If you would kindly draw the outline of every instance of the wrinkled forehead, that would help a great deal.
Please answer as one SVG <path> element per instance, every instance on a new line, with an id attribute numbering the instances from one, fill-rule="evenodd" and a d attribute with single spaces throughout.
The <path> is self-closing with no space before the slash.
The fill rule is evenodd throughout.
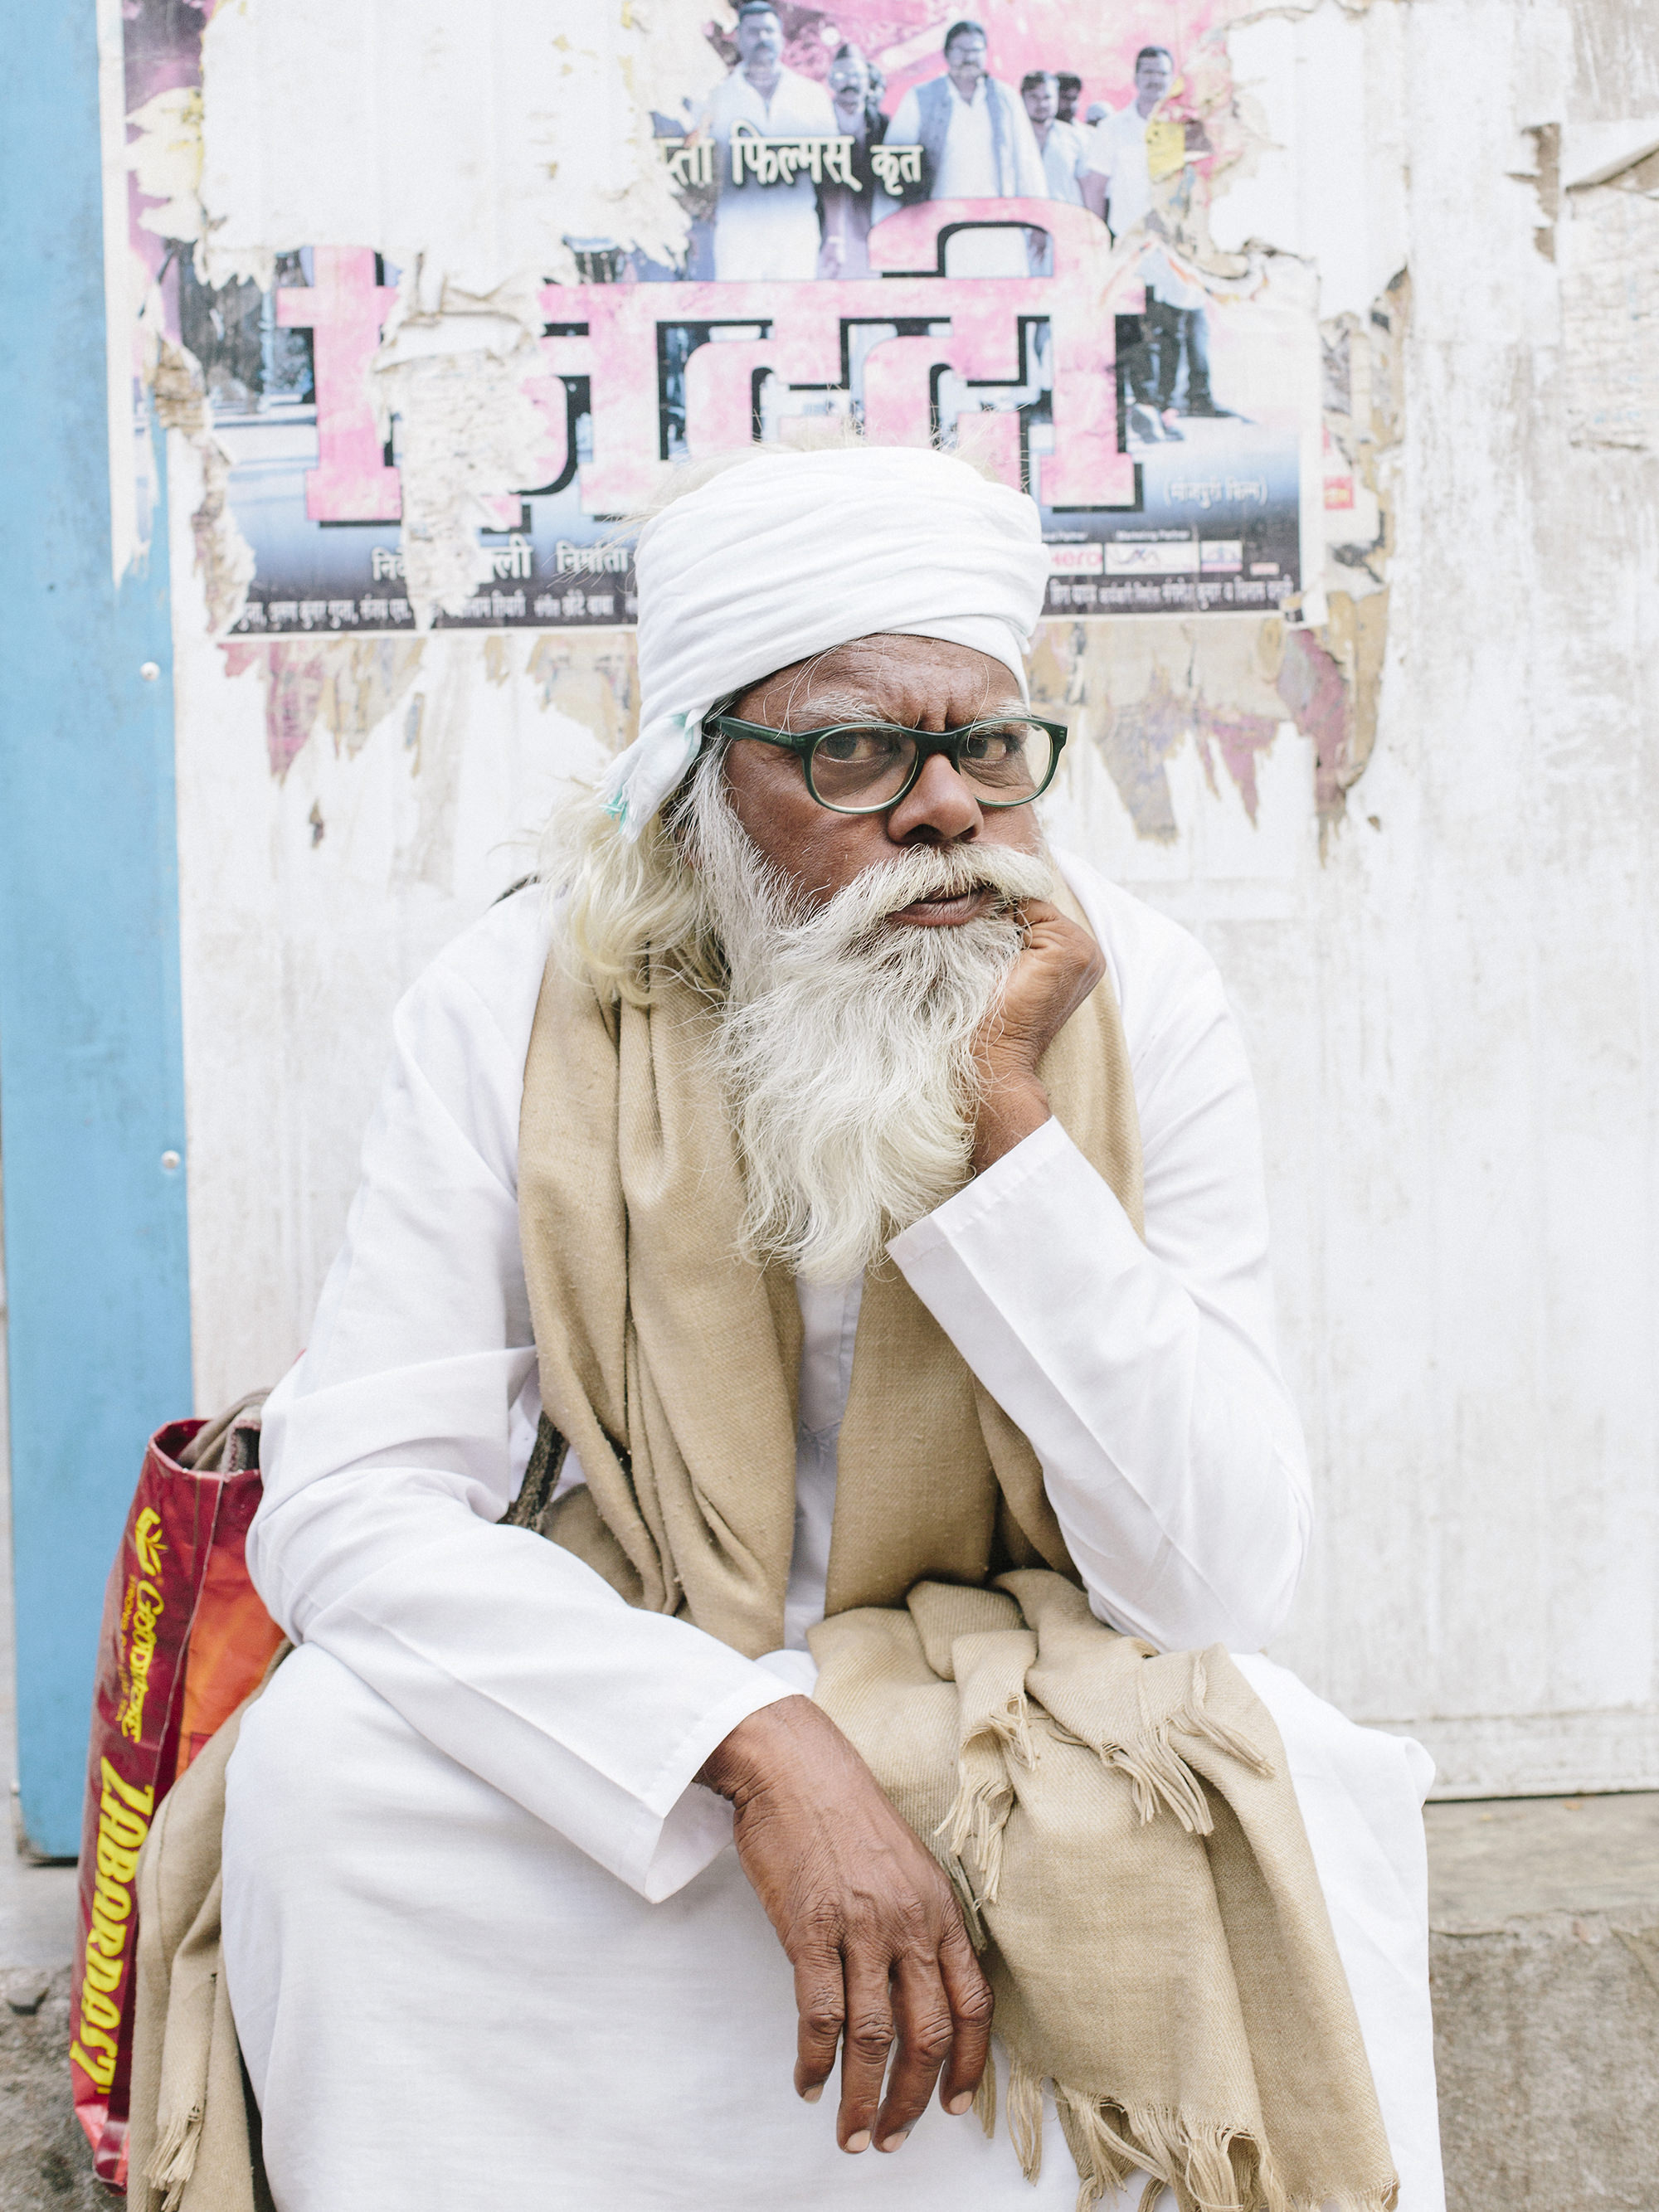
<path id="1" fill-rule="evenodd" d="M 942 640 L 891 633 L 875 633 L 848 641 L 807 660 L 777 670 L 740 694 L 744 717 L 798 731 L 838 721 L 866 720 L 914 728 L 953 728 L 997 713 L 1024 711 L 1019 688 L 1007 666 L 986 653 Z"/>

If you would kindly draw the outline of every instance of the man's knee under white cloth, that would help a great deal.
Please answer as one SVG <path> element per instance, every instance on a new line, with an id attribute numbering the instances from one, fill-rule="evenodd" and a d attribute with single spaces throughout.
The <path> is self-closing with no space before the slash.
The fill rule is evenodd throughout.
<path id="1" fill-rule="evenodd" d="M 788 1963 L 729 1849 L 672 1898 L 650 1905 L 513 1801 L 432 1747 L 348 1669 L 318 1649 L 301 1648 L 249 1714 L 230 1769 L 225 1843 L 225 1960 L 238 2031 L 265 2124 L 264 2150 L 280 2212 L 399 2212 L 412 2191 L 439 2212 L 544 2203 L 595 2212 L 759 2212 L 856 2205 L 932 2212 L 1073 2207 L 1077 2175 L 1055 2126 L 1037 2186 L 1024 2184 L 1004 2125 L 988 2143 L 975 2120 L 928 2112 L 902 2154 L 849 2158 L 836 2148 L 830 2101 L 809 2108 L 792 2093 L 796 2016 Z M 1401 2212 L 1442 2212 L 1426 1975 L 1426 1894 L 1420 1802 L 1431 1768 L 1418 1746 L 1352 1725 L 1277 1665 L 1250 1656 L 1238 1661 L 1279 1725 L 1375 2075 L 1402 2185 Z"/>

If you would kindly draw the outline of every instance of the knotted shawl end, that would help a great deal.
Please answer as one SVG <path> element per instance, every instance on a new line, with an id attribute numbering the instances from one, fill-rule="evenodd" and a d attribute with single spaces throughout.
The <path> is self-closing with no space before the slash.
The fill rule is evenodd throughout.
<path id="1" fill-rule="evenodd" d="M 972 2109 L 981 2123 L 984 2136 L 988 2140 L 994 2139 L 997 2113 L 997 2075 L 994 2046 L 988 2045 L 984 2070 L 975 2093 Z"/>
<path id="2" fill-rule="evenodd" d="M 145 2179 L 161 2193 L 161 2212 L 178 2212 L 186 2188 L 194 2173 L 204 2118 L 204 2101 L 199 2094 L 185 2112 L 170 2115 L 160 2126 L 155 2149 L 145 2171 Z"/>
<path id="3" fill-rule="evenodd" d="M 1136 1677 L 1141 1728 L 1135 1743 L 1102 1741 L 1092 1746 L 1105 1765 L 1124 1773 L 1132 1784 L 1138 1816 L 1143 1826 L 1155 1819 L 1160 1808 L 1172 1813 L 1188 1833 L 1207 1838 L 1214 1826 L 1203 1784 L 1172 1741 L 1178 1733 L 1198 1738 L 1235 1759 L 1260 1778 L 1273 1778 L 1273 1763 L 1252 1740 L 1210 1711 L 1207 1703 L 1208 1679 L 1202 1653 L 1194 1653 L 1188 1685 L 1178 1706 L 1163 1721 L 1152 1721 L 1143 1672 Z"/>
<path id="4" fill-rule="evenodd" d="M 1212 1713 L 1207 1705 L 1208 1679 L 1203 1652 L 1194 1653 L 1190 1680 L 1176 1722 L 1182 1731 L 1198 1736 L 1235 1758 L 1260 1778 L 1271 1780 L 1276 1776 L 1273 1763 L 1254 1741 Z"/>
<path id="5" fill-rule="evenodd" d="M 1023 1687 L 1012 1692 L 1002 1710 L 983 1716 L 963 1742 L 958 1753 L 957 1794 L 934 1836 L 964 1876 L 969 1847 L 981 1876 L 974 1908 L 997 1902 L 1001 1871 L 1003 1832 L 1016 1799 L 1007 1768 L 1012 1759 L 1029 1771 L 1036 1766 L 1037 1754 L 1030 1728 L 1029 1702 Z"/>
<path id="6" fill-rule="evenodd" d="M 1040 2177 L 1042 2153 L 1042 2075 L 1016 2053 L 1012 2059 L 1006 2106 L 1009 2132 L 1024 2179 L 1034 2184 Z"/>
<path id="7" fill-rule="evenodd" d="M 1061 2127 L 1079 2174 L 1079 2212 L 1093 2212 L 1093 2208 L 1109 2195 L 1121 2189 L 1136 2172 L 1144 2170 L 1145 2161 L 1123 2139 L 1107 2118 L 1109 2106 L 1056 2084 L 1056 2107 Z M 1164 2185 L 1156 2175 L 1142 2198 L 1142 2210 L 1152 2202 L 1152 2192 Z"/>

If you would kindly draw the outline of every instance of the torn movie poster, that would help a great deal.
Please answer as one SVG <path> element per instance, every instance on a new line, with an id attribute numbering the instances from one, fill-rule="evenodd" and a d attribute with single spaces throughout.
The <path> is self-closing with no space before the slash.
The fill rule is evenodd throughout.
<path id="1" fill-rule="evenodd" d="M 1304 489 L 1317 473 L 1317 391 L 1308 406 L 1310 320 L 1297 296 L 1279 296 L 1264 257 L 1213 250 L 1206 211 L 1240 144 L 1224 35 L 1241 0 L 1004 0 L 961 19 L 920 0 L 726 0 L 684 40 L 684 83 L 653 82 L 644 153 L 666 222 L 603 221 L 547 184 L 544 267 L 512 360 L 519 471 L 474 501 L 462 577 L 433 586 L 422 568 L 421 425 L 398 395 L 442 353 L 445 324 L 365 204 L 360 244 L 302 235 L 266 240 L 254 275 L 222 275 L 224 222 L 176 183 L 203 112 L 202 45 L 219 33 L 213 0 L 131 0 L 125 12 L 133 241 L 147 267 L 152 349 L 194 365 L 248 574 L 220 614 L 228 634 L 628 624 L 635 612 L 625 519 L 653 497 L 669 465 L 757 440 L 806 442 L 842 422 L 879 442 L 934 443 L 963 454 L 1036 501 L 1051 556 L 1050 614 L 1273 612 L 1301 590 Z M 498 14 L 527 81 L 545 65 L 574 0 Z M 538 177 L 581 163 L 582 146 L 562 144 Z M 551 229 L 571 208 L 587 228 Z"/>

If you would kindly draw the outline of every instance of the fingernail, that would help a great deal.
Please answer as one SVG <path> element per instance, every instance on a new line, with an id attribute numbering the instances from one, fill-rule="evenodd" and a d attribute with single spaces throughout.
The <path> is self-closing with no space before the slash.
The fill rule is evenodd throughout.
<path id="1" fill-rule="evenodd" d="M 804 2101 L 813 2104 L 820 2100 L 823 2093 L 823 2084 L 821 2083 L 800 2092 Z"/>
<path id="2" fill-rule="evenodd" d="M 884 2153 L 893 2153 L 900 2148 L 907 2139 L 909 2130 L 906 2129 L 890 2136 L 880 2143 L 879 2149 Z"/>
<path id="3" fill-rule="evenodd" d="M 860 2130 L 848 2139 L 845 2148 L 849 2154 L 861 2154 L 869 2145 L 871 2139 L 870 2130 Z"/>
<path id="4" fill-rule="evenodd" d="M 946 2110 L 951 2115 L 958 2116 L 966 2112 L 973 2104 L 973 2093 L 963 2092 L 947 2102 Z"/>

